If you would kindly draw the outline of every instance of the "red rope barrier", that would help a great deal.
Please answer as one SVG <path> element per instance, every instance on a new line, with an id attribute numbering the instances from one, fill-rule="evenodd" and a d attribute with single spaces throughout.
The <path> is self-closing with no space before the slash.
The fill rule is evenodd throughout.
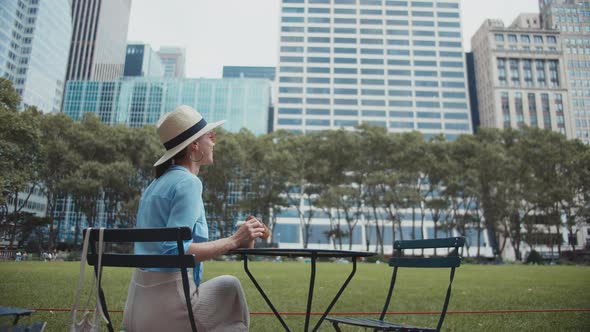
<path id="1" fill-rule="evenodd" d="M 590 308 L 569 308 L 565 309 L 517 309 L 495 310 L 459 310 L 447 311 L 447 314 L 488 314 L 511 313 L 549 313 L 572 312 L 590 312 Z M 441 312 L 431 311 L 426 311 L 422 312 L 387 312 L 386 315 L 437 315 Z M 340 315 L 379 315 L 381 312 L 333 312 L 329 314 L 335 316 Z M 67 312 L 72 310 L 69 308 L 31 308 L 31 310 L 40 311 Z M 280 312 L 281 315 L 305 315 L 305 312 Z M 275 315 L 271 312 L 251 312 L 250 315 Z M 121 313 L 124 311 L 120 309 L 108 310 L 114 313 Z M 311 312 L 311 315 L 323 315 L 323 312 Z M 78 310 L 83 312 L 83 309 Z"/>

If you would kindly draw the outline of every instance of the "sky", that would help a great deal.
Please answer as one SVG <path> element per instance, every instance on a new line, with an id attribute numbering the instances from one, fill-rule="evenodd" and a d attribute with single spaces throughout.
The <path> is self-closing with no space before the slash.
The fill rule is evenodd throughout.
<path id="1" fill-rule="evenodd" d="M 186 48 L 186 76 L 192 78 L 221 78 L 223 65 L 238 66 L 276 66 L 278 61 L 280 10 L 280 0 L 132 0 L 128 36 L 129 42 L 141 42 L 150 44 L 155 51 L 162 46 L 180 46 Z M 519 13 L 538 13 L 538 0 L 463 0 L 461 5 L 464 49 L 470 51 L 470 39 L 486 18 L 495 18 L 503 20 L 505 25 L 509 25 Z"/>

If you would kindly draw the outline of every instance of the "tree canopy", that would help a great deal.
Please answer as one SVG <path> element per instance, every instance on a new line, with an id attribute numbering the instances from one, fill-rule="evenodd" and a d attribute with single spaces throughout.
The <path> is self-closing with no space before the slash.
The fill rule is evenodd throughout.
<path id="1" fill-rule="evenodd" d="M 474 135 L 464 135 L 453 141 L 446 141 L 442 135 L 428 140 L 419 132 L 389 133 L 383 128 L 363 125 L 351 131 L 335 130 L 299 135 L 283 131 L 257 136 L 244 129 L 236 134 L 220 130 L 215 151 L 215 165 L 202 169 L 201 177 L 205 186 L 204 195 L 210 225 L 220 237 L 229 235 L 238 217 L 255 213 L 272 229 L 282 211 L 294 210 L 300 221 L 304 245 L 308 243 L 310 226 L 319 215 L 330 220 L 330 229 L 324 233 L 336 247 L 351 246 L 353 235 L 359 226 L 374 226 L 378 247 L 383 251 L 386 228 L 400 237 L 421 238 L 425 218 L 433 219 L 436 236 L 447 235 L 453 229 L 464 235 L 474 229 L 480 237 L 482 229 L 487 229 L 498 254 L 509 240 L 517 252 L 522 243 L 558 245 L 559 249 L 562 243 L 544 243 L 549 237 L 539 237 L 540 227 L 559 236 L 561 217 L 570 236 L 579 230 L 579 224 L 588 221 L 590 190 L 590 149 L 586 145 L 551 131 L 529 128 L 514 130 L 481 129 Z M 78 123 L 61 113 L 43 114 L 32 108 L 18 112 L 19 98 L 7 80 L 0 79 L 0 184 L 2 188 L 0 225 L 16 244 L 22 245 L 34 225 L 49 225 L 47 238 L 39 239 L 43 247 L 53 248 L 62 229 L 66 202 L 70 203 L 78 235 L 82 220 L 92 226 L 101 216 L 108 227 L 133 227 L 140 193 L 152 179 L 152 164 L 163 152 L 154 127 L 133 128 L 104 125 L 95 115 L 87 114 Z M 47 196 L 47 215 L 52 217 L 40 224 L 22 213 L 28 197 L 35 187 Z M 406 211 L 411 211 L 412 231 L 408 235 L 402 231 L 402 220 L 407 220 Z"/>

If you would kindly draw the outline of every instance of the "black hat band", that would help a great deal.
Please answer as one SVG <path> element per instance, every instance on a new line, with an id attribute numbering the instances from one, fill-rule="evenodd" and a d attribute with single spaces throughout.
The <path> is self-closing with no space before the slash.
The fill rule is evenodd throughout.
<path id="1" fill-rule="evenodd" d="M 207 122 L 203 118 L 194 125 L 172 139 L 168 141 L 163 144 L 166 149 L 169 150 L 177 146 L 192 136 L 196 134 L 206 126 Z"/>

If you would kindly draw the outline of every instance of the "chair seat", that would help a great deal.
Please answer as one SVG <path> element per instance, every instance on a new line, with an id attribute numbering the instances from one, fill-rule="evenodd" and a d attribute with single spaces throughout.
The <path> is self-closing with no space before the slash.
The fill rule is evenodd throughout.
<path id="1" fill-rule="evenodd" d="M 379 330 L 388 331 L 395 331 L 418 332 L 427 332 L 436 331 L 436 329 L 399 324 L 380 320 L 376 319 L 366 318 L 344 317 L 326 317 L 327 320 L 335 323 L 339 323 L 364 327 L 369 328 L 374 328 Z"/>

